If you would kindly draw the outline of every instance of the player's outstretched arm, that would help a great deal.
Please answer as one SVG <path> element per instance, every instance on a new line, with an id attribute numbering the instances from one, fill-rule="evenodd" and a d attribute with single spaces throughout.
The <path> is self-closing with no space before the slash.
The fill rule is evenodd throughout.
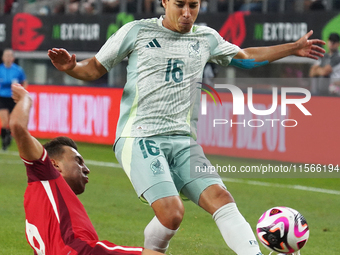
<path id="1" fill-rule="evenodd" d="M 48 55 L 51 60 L 52 64 L 60 71 L 64 71 L 69 75 L 77 79 L 89 81 L 92 81 L 97 79 L 104 75 L 107 71 L 101 63 L 94 57 L 78 62 L 76 60 L 76 54 L 70 55 L 68 51 L 64 49 L 52 48 L 54 49 L 48 50 Z"/>
<path id="2" fill-rule="evenodd" d="M 326 43 L 319 39 L 308 39 L 313 34 L 312 30 L 297 41 L 293 43 L 289 43 L 272 46 L 264 47 L 254 47 L 242 49 L 235 55 L 234 59 L 251 59 L 258 63 L 265 62 L 265 61 L 272 62 L 279 59 L 292 55 L 314 59 L 317 59 L 324 56 L 325 50 L 318 45 L 323 45 Z"/>
<path id="3" fill-rule="evenodd" d="M 10 116 L 10 128 L 12 135 L 16 141 L 18 148 L 19 153 L 21 157 L 27 160 L 31 161 L 40 159 L 43 153 L 43 147 L 35 138 L 31 136 L 28 130 L 29 113 L 32 105 L 32 100 L 27 90 L 26 90 L 19 84 L 12 84 L 12 96 L 16 104 Z"/>

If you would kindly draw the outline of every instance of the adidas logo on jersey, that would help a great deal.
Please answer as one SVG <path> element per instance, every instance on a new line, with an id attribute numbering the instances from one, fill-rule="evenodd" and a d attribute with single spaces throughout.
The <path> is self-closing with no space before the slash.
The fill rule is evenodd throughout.
<path id="1" fill-rule="evenodd" d="M 154 39 L 146 45 L 146 48 L 161 48 L 161 47 L 156 38 Z"/>

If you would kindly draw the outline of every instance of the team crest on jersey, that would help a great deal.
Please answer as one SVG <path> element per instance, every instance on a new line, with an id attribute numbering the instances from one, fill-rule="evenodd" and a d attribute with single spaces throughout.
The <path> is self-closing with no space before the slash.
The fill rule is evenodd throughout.
<path id="1" fill-rule="evenodd" d="M 190 42 L 188 45 L 189 57 L 195 58 L 199 59 L 201 54 L 200 46 L 199 41 L 195 42 Z"/>
<path id="2" fill-rule="evenodd" d="M 158 158 L 153 161 L 152 162 L 150 166 L 152 171 L 154 175 L 163 174 L 164 174 L 164 167 L 162 163 L 160 162 Z"/>

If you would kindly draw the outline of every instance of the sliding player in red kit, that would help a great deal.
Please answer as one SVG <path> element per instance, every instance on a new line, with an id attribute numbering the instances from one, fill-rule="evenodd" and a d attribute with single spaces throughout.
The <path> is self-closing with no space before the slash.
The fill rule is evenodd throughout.
<path id="1" fill-rule="evenodd" d="M 139 247 L 119 246 L 107 241 L 99 241 L 98 236 L 82 204 L 76 195 L 84 192 L 90 170 L 86 166 L 82 157 L 77 150 L 77 146 L 72 139 L 65 137 L 57 137 L 43 146 L 30 134 L 27 128 L 30 108 L 32 103 L 28 92 L 19 84 L 12 84 L 13 98 L 17 104 L 12 111 L 10 122 L 10 129 L 16 141 L 20 155 L 26 165 L 28 180 L 28 186 L 25 193 L 24 204 L 26 216 L 26 237 L 36 255 L 111 255 L 130 254 L 156 255 L 161 253 Z"/>

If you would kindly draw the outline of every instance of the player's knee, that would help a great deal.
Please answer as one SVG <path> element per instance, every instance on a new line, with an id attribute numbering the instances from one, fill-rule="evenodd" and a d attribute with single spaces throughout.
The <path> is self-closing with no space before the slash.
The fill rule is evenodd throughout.
<path id="1" fill-rule="evenodd" d="M 174 229 L 172 230 L 178 229 L 183 219 L 184 215 L 184 207 L 181 201 L 178 204 L 177 200 L 171 207 L 167 208 L 165 213 L 164 216 L 166 223 L 170 229 Z"/>
<path id="2" fill-rule="evenodd" d="M 204 209 L 211 214 L 212 214 L 221 207 L 229 203 L 234 202 L 234 200 L 232 196 L 226 189 L 219 185 L 213 185 L 209 187 L 204 191 L 202 193 L 199 200 L 199 205 Z"/>
<path id="3" fill-rule="evenodd" d="M 179 227 L 183 219 L 184 215 L 184 208 L 183 203 L 181 206 L 176 208 L 177 209 L 172 210 L 172 213 L 170 215 L 171 221 L 172 219 L 173 228 L 176 229 Z"/>
<path id="4" fill-rule="evenodd" d="M 156 201 L 152 204 L 152 206 L 159 221 L 166 227 L 173 230 L 177 229 L 180 225 L 183 219 L 185 210 L 183 204 L 181 200 L 178 196 L 172 196 L 174 197 L 163 198 Z"/>
<path id="5" fill-rule="evenodd" d="M 225 201 L 225 203 L 234 202 L 234 200 L 232 196 L 229 191 L 228 191 L 222 187 L 220 185 L 220 187 L 216 192 L 214 195 L 215 195 L 214 199 Z"/>

